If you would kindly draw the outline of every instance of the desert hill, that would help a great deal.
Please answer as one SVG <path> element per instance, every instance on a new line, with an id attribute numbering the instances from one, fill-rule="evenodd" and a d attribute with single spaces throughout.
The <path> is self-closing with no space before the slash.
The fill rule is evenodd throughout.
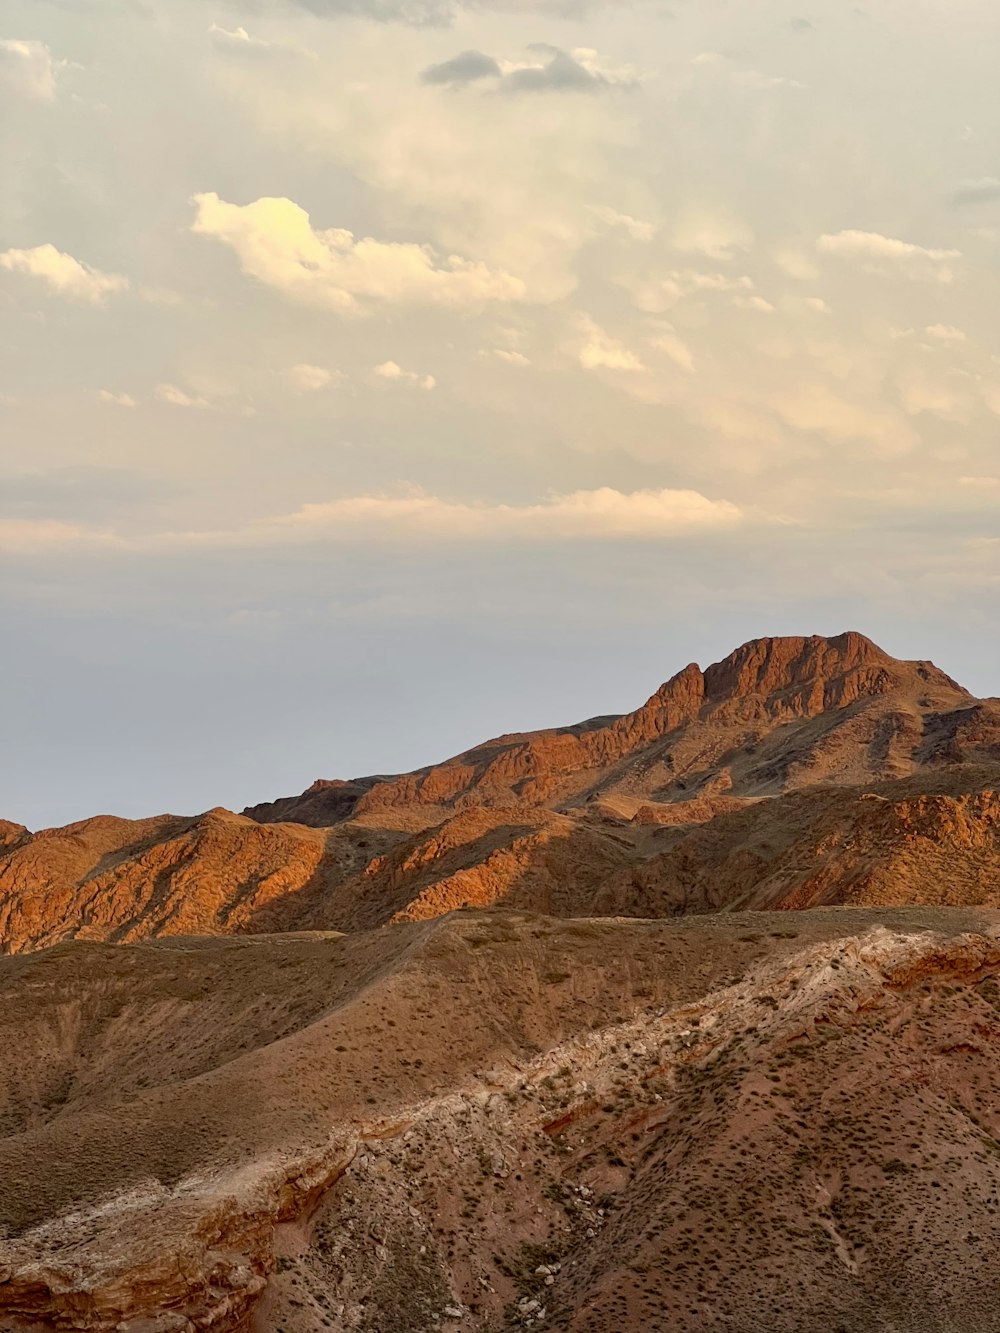
<path id="1" fill-rule="evenodd" d="M 297 935 L 177 940 L 121 946 L 79 942 L 0 961 L 5 1062 L 0 1077 L 0 1326 L 6 1333 L 80 1328 L 121 1333 L 318 1333 L 322 1330 L 561 1329 L 581 1333 L 700 1333 L 708 1325 L 728 1333 L 867 1333 L 902 1329 L 982 1333 L 1000 1328 L 992 1273 L 1000 1238 L 1000 914 L 980 911 L 893 910 L 740 914 L 669 921 L 562 920 L 510 912 L 470 912 L 343 937 Z"/>
<path id="2" fill-rule="evenodd" d="M 728 792 L 740 796 L 774 795 L 822 781 L 853 783 L 901 776 L 940 764 L 1000 759 L 1000 704 L 979 702 L 929 662 L 898 662 L 860 634 L 847 633 L 831 638 L 769 638 L 752 641 L 704 671 L 692 663 L 662 685 L 642 707 L 620 718 L 597 719 L 568 728 L 496 738 L 441 764 L 395 778 L 361 778 L 349 783 L 316 783 L 301 796 L 246 809 L 253 818 L 331 824 L 346 817 L 401 811 L 429 825 L 452 810 L 472 806 L 537 805 L 564 810 L 606 796 L 674 802 L 700 792 Z"/>
<path id="3" fill-rule="evenodd" d="M 930 663 L 896 661 L 859 634 L 830 638 L 761 639 L 703 671 L 692 665 L 671 678 L 636 712 L 559 730 L 498 738 L 445 763 L 402 777 L 322 781 L 303 794 L 235 814 L 218 808 L 199 816 L 128 821 L 104 816 L 33 834 L 13 823 L 0 826 L 0 949 L 13 953 L 76 938 L 121 942 L 173 934 L 233 934 L 308 929 L 355 931 L 399 920 L 428 918 L 462 906 L 505 906 L 563 916 L 609 913 L 637 916 L 820 904 L 938 903 L 1000 905 L 1000 850 L 995 812 L 1000 780 L 1000 701 L 975 699 Z"/>

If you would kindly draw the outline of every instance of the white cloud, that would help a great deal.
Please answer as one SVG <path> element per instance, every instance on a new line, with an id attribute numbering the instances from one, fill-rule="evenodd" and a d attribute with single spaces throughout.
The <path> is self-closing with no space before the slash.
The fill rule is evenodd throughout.
<path id="1" fill-rule="evenodd" d="M 888 274 L 894 272 L 917 278 L 933 278 L 942 282 L 952 281 L 953 271 L 947 262 L 961 258 L 961 250 L 929 248 L 872 232 L 849 229 L 833 234 L 822 234 L 817 241 L 817 249 L 822 253 L 860 261 L 866 271 Z"/>
<path id="2" fill-rule="evenodd" d="M 396 495 L 370 494 L 304 504 L 300 509 L 235 529 L 171 531 L 133 537 L 56 521 L 0 520 L 0 547 L 23 555 L 75 547 L 118 548 L 124 552 L 145 551 L 165 552 L 206 549 L 246 549 L 345 541 L 411 540 L 418 537 L 440 541 L 668 540 L 732 528 L 745 518 L 742 509 L 727 500 L 713 500 L 698 491 L 686 489 L 653 489 L 629 492 L 605 487 L 553 495 L 538 503 L 521 505 L 447 500 L 417 488 Z"/>
<path id="3" fill-rule="evenodd" d="M 105 389 L 98 390 L 98 397 L 101 402 L 129 408 L 134 408 L 137 404 L 137 400 L 131 395 L 124 392 L 118 393 Z"/>
<path id="4" fill-rule="evenodd" d="M 381 379 L 392 382 L 398 382 L 429 390 L 435 388 L 436 380 L 432 375 L 419 373 L 404 369 L 395 362 L 390 360 L 375 367 L 374 374 Z"/>
<path id="5" fill-rule="evenodd" d="M 806 297 L 803 302 L 807 308 L 819 314 L 830 315 L 833 313 L 831 308 L 827 302 L 822 298 L 818 297 Z"/>
<path id="6" fill-rule="evenodd" d="M 218 25 L 213 22 L 207 31 L 214 46 L 221 51 L 235 55 L 270 57 L 275 56 L 300 56 L 315 60 L 315 53 L 303 48 L 284 42 L 274 42 L 262 39 L 252 35 L 242 25 L 230 30 Z"/>
<path id="7" fill-rule="evenodd" d="M 228 30 L 212 22 L 208 30 L 209 34 L 215 44 L 225 49 L 234 47 L 238 49 L 247 48 L 256 48 L 269 49 L 270 43 L 251 36 L 244 27 L 238 26 L 232 30 Z"/>
<path id="8" fill-rule="evenodd" d="M 528 358 L 522 353 L 516 350 L 504 348 L 494 348 L 493 353 L 497 358 L 511 365 L 526 366 L 530 364 Z"/>
<path id="9" fill-rule="evenodd" d="M 121 275 L 101 272 L 46 243 L 29 249 L 10 249 L 0 254 L 0 267 L 11 272 L 20 273 L 41 279 L 52 291 L 61 296 L 93 304 L 100 304 L 111 294 L 123 291 L 129 287 L 128 279 Z"/>
<path id="10" fill-rule="evenodd" d="M 938 341 L 955 343 L 967 341 L 967 336 L 963 330 L 951 325 L 935 324 L 924 327 L 924 333 L 929 337 Z"/>
<path id="11" fill-rule="evenodd" d="M 49 48 L 43 42 L 32 39 L 0 39 L 0 84 L 10 88 L 16 93 L 40 101 L 53 101 L 57 95 L 59 74 L 68 66 L 68 62 L 54 59 Z"/>
<path id="12" fill-rule="evenodd" d="M 800 385 L 777 394 L 771 401 L 771 406 L 786 424 L 796 430 L 815 433 L 837 441 L 868 440 L 885 456 L 892 456 L 912 449 L 919 441 L 912 427 L 896 412 L 880 403 L 860 404 L 848 400 L 821 383 Z"/>
<path id="13" fill-rule="evenodd" d="M 685 298 L 704 294 L 719 293 L 727 294 L 752 292 L 754 284 L 748 275 L 735 276 L 714 272 L 705 272 L 688 268 L 669 270 L 660 274 L 649 274 L 636 278 L 623 278 L 622 283 L 631 293 L 638 308 L 649 313 L 657 313 L 669 309 Z"/>
<path id="14" fill-rule="evenodd" d="M 299 363 L 289 368 L 285 373 L 285 377 L 291 386 L 301 392 L 313 392 L 328 386 L 333 378 L 333 373 L 328 369 L 307 363 Z"/>
<path id="15" fill-rule="evenodd" d="M 634 240 L 645 243 L 652 240 L 656 231 L 655 225 L 620 212 L 608 206 L 598 205 L 591 205 L 588 210 L 592 216 L 606 228 L 623 230 Z"/>
<path id="16" fill-rule="evenodd" d="M 819 277 L 819 270 L 814 260 L 800 250 L 792 248 L 782 248 L 775 251 L 772 257 L 776 265 L 789 276 L 798 281 L 811 281 Z"/>
<path id="17" fill-rule="evenodd" d="M 434 537 L 555 539 L 590 538 L 648 538 L 667 537 L 697 529 L 727 527 L 741 520 L 741 511 L 728 501 L 712 501 L 697 491 L 663 489 L 624 493 L 607 486 L 594 490 L 554 496 L 533 505 L 475 504 L 448 501 L 419 490 L 403 496 L 364 496 L 306 505 L 295 514 L 272 520 L 272 526 L 301 536 L 326 532 L 348 535 L 360 529 L 386 529 L 387 536 L 405 530 Z"/>
<path id="18" fill-rule="evenodd" d="M 160 401 L 175 406 L 185 408 L 208 409 L 211 405 L 205 397 L 198 395 L 191 395 L 179 387 L 171 383 L 160 383 L 155 390 L 155 397 Z"/>
<path id="19" fill-rule="evenodd" d="M 971 405 L 971 399 L 967 384 L 957 383 L 951 378 L 929 371 L 926 366 L 918 367 L 905 367 L 898 372 L 896 380 L 901 406 L 908 415 L 915 416 L 925 413 L 963 425 L 968 419 Z"/>
<path id="20" fill-rule="evenodd" d="M 753 243 L 753 233 L 743 224 L 735 220 L 697 209 L 684 211 L 676 224 L 672 239 L 674 247 L 682 252 L 701 254 L 714 260 L 731 261 L 737 252 L 749 249 Z"/>
<path id="21" fill-rule="evenodd" d="M 689 373 L 694 372 L 695 368 L 694 360 L 690 349 L 678 335 L 671 329 L 667 328 L 650 341 L 652 346 L 662 351 L 679 367 Z"/>
<path id="22" fill-rule="evenodd" d="M 34 520 L 0 519 L 0 549 L 12 554 L 44 553 L 49 550 L 57 552 L 73 547 L 123 547 L 127 545 L 122 539 L 108 532 L 87 528 L 81 525 L 46 519 Z"/>
<path id="23" fill-rule="evenodd" d="M 581 316 L 578 322 L 580 337 L 577 354 L 580 365 L 587 369 L 605 369 L 629 371 L 642 371 L 644 367 L 640 359 L 622 342 L 609 335 L 588 316 Z"/>
<path id="24" fill-rule="evenodd" d="M 526 295 L 524 283 L 511 275 L 453 255 L 440 262 L 429 246 L 407 243 L 389 243 L 355 236 L 345 229 L 314 230 L 307 212 L 288 198 L 262 198 L 243 206 L 223 202 L 214 192 L 193 196 L 198 213 L 191 229 L 197 234 L 216 238 L 233 249 L 244 272 L 295 301 L 349 313 L 362 313 L 377 303 L 416 303 L 475 308 L 491 302 L 521 301 Z"/>
<path id="25" fill-rule="evenodd" d="M 737 307 L 756 311 L 762 313 L 773 313 L 775 309 L 774 305 L 759 295 L 753 295 L 751 296 L 738 296 L 734 298 L 734 303 Z"/>

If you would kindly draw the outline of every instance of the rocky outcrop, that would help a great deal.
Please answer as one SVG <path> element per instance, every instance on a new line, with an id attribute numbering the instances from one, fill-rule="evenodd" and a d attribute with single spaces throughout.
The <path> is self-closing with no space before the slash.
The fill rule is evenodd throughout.
<path id="1" fill-rule="evenodd" d="M 967 767 L 865 788 L 820 788 L 791 794 L 728 813 L 694 829 L 663 829 L 671 845 L 608 880 L 590 904 L 594 912 L 653 916 L 722 910 L 769 910 L 841 905 L 865 906 L 917 904 L 1000 907 L 1000 768 Z"/>

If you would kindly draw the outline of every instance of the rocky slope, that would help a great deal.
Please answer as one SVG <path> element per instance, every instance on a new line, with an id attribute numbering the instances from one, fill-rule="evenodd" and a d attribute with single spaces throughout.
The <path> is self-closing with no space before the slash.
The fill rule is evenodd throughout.
<path id="1" fill-rule="evenodd" d="M 782 909 L 837 905 L 862 906 L 933 904 L 944 906 L 1000 906 L 1000 767 L 960 766 L 867 787 L 817 787 L 721 814 L 699 827 L 666 827 L 658 834 L 663 849 L 608 879 L 590 904 L 593 912 L 651 916 L 723 910 Z"/>
<path id="2" fill-rule="evenodd" d="M 699 1333 L 708 1326 L 730 1333 L 988 1332 L 999 1327 L 992 1273 L 1000 1253 L 1000 916 L 993 912 L 911 909 L 719 916 L 671 921 L 561 920 L 508 912 L 469 912 L 344 938 L 279 936 L 114 946 L 80 942 L 0 961 L 0 1027 L 7 1056 L 0 1074 L 0 1327 L 7 1333 L 80 1328 L 138 1333 L 318 1333 L 322 1330 L 561 1329 L 581 1333 Z"/>
<path id="3" fill-rule="evenodd" d="M 357 930 L 404 919 L 424 919 L 460 906 L 498 904 L 567 916 L 605 912 L 635 915 L 848 902 L 1000 903 L 995 803 L 1000 783 L 1000 703 L 975 700 L 931 664 L 897 662 L 858 634 L 828 639 L 769 639 L 752 642 L 709 669 L 685 668 L 633 714 L 557 731 L 499 738 L 442 765 L 398 778 L 319 782 L 305 794 L 237 815 L 218 809 L 196 818 L 162 817 L 138 822 L 101 817 L 32 835 L 16 824 L 0 825 L 0 949 L 13 953 L 74 938 L 122 941 L 184 933 L 238 933 L 298 929 Z"/>

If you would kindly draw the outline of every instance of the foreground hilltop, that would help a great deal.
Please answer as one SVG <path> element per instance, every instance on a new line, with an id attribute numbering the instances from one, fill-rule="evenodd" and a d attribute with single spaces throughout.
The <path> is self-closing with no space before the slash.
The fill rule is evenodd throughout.
<path id="1" fill-rule="evenodd" d="M 284 1333 L 562 1330 L 567 1333 L 897 1333 L 991 1333 L 1000 1327 L 993 1274 L 1000 1259 L 1000 914 L 914 909 L 731 915 L 673 921 L 562 920 L 509 912 L 469 913 L 348 937 L 285 935 L 118 946 L 79 943 L 0 962 L 1 1024 L 7 1058 L 0 1073 L 0 1329 L 149 1333 Z"/>
<path id="2" fill-rule="evenodd" d="M 72 938 L 128 941 L 173 934 L 238 934 L 304 929 L 355 931 L 401 920 L 428 919 L 459 907 L 501 905 L 562 916 L 611 914 L 641 916 L 756 908 L 923 903 L 1000 906 L 1000 700 L 977 700 L 931 663 L 897 661 L 858 633 L 828 638 L 771 638 L 752 641 L 708 669 L 686 666 L 633 713 L 548 731 L 499 737 L 442 764 L 399 777 L 316 783 L 308 792 L 235 814 L 219 808 L 194 817 L 162 816 L 138 822 L 103 816 L 33 834 L 17 825 L 0 825 L 0 950 L 15 953 Z"/>

